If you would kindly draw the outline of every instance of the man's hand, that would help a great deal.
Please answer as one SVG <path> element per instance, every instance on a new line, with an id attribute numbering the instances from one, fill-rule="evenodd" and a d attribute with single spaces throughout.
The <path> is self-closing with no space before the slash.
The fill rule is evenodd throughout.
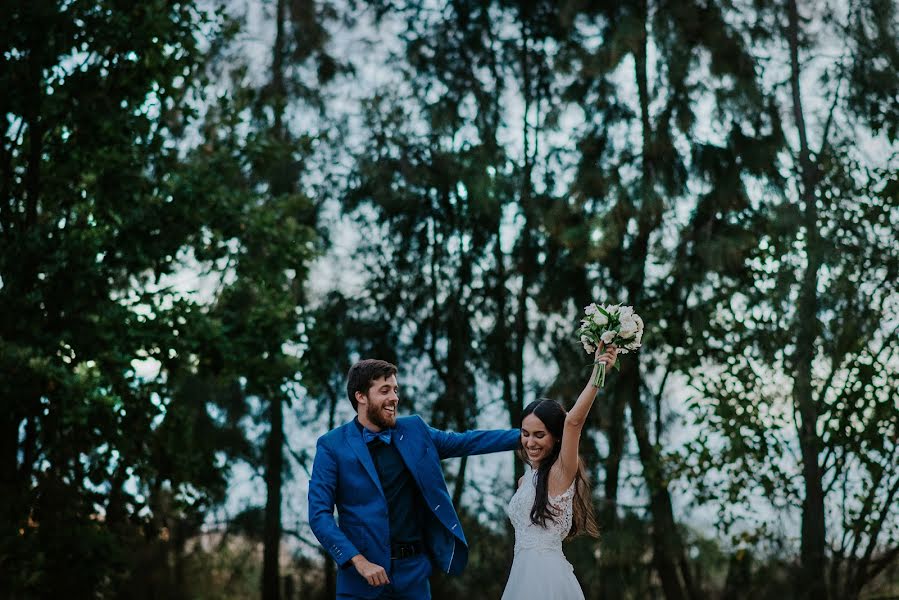
<path id="1" fill-rule="evenodd" d="M 376 586 L 381 586 L 390 583 L 384 568 L 367 560 L 363 555 L 359 554 L 351 559 L 353 565 L 361 576 L 365 578 L 369 585 Z"/>

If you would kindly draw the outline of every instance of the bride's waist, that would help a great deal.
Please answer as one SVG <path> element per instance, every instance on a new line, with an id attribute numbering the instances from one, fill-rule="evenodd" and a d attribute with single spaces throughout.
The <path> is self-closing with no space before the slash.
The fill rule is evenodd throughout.
<path id="1" fill-rule="evenodd" d="M 515 553 L 526 550 L 539 552 L 563 554 L 561 541 L 535 540 L 524 540 L 520 541 L 516 540 L 514 547 Z"/>

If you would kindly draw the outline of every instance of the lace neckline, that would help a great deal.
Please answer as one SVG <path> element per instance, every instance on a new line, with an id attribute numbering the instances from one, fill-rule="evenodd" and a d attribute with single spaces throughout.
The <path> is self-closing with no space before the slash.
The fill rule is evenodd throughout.
<path id="1" fill-rule="evenodd" d="M 507 512 L 515 531 L 515 553 L 528 548 L 562 553 L 562 543 L 571 529 L 573 517 L 573 499 L 575 487 L 574 481 L 566 491 L 557 496 L 549 496 L 550 505 L 554 508 L 555 515 L 543 525 L 534 524 L 531 520 L 530 514 L 536 495 L 536 471 L 528 466 L 524 481 L 511 499 L 507 508 Z"/>

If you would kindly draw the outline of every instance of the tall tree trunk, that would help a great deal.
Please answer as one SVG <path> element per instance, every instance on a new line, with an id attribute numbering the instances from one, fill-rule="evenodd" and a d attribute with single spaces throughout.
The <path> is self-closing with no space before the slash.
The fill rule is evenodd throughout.
<path id="1" fill-rule="evenodd" d="M 9 501 L 9 515 L 5 510 L 3 514 L 4 522 L 12 527 L 17 526 L 19 519 L 13 508 L 12 496 L 17 489 L 21 480 L 18 463 L 19 445 L 19 433 L 21 418 L 14 412 L 6 412 L 0 419 L 0 471 L 0 490 L 5 506 Z"/>
<path id="2" fill-rule="evenodd" d="M 454 426 L 459 431 L 467 430 L 474 425 L 473 417 L 476 413 L 476 393 L 474 379 L 467 364 L 468 353 L 471 346 L 471 319 L 468 308 L 459 298 L 450 303 L 449 311 L 450 319 L 448 326 L 447 377 L 444 381 L 444 386 L 447 404 L 452 412 Z M 468 457 L 463 455 L 455 479 L 452 499 L 454 506 L 461 507 L 461 499 L 465 488 Z M 471 284 L 471 261 L 463 254 L 456 281 L 459 289 L 468 289 Z"/>
<path id="3" fill-rule="evenodd" d="M 283 579 L 284 600 L 294 600 L 296 593 L 296 586 L 295 581 L 292 575 L 286 575 Z"/>
<path id="4" fill-rule="evenodd" d="M 623 365 L 623 380 L 628 386 L 627 393 L 633 431 L 637 440 L 644 480 L 648 488 L 653 528 L 653 560 L 667 600 L 684 600 L 696 597 L 681 538 L 677 529 L 666 475 L 650 435 L 650 417 L 641 399 L 642 382 L 638 356 Z M 654 133 L 649 108 L 651 101 L 648 82 L 648 44 L 649 8 L 646 0 L 641 0 L 639 7 L 642 19 L 642 34 L 634 52 L 635 72 L 640 108 L 642 135 L 642 202 L 638 219 L 638 231 L 631 250 L 631 263 L 638 266 L 627 285 L 630 301 L 637 306 L 643 297 L 645 266 L 648 256 L 650 235 L 658 227 L 662 210 L 655 192 L 655 153 L 653 149 Z"/>
<path id="5" fill-rule="evenodd" d="M 271 430 L 267 441 L 265 462 L 266 498 L 263 539 L 264 543 L 262 583 L 262 600 L 280 600 L 280 571 L 279 564 L 281 529 L 281 507 L 284 435 L 283 428 L 283 401 L 276 392 L 270 395 Z M 283 121 L 286 99 L 284 76 L 286 0 L 278 0 L 276 7 L 276 33 L 272 52 L 273 134 L 281 143 L 286 143 L 288 134 Z M 283 158 L 282 163 L 273 172 L 270 188 L 273 195 L 285 194 L 291 190 L 289 166 Z"/>
<path id="6" fill-rule="evenodd" d="M 675 521 L 670 493 L 668 489 L 664 471 L 650 438 L 649 417 L 638 393 L 635 389 L 629 396 L 632 426 L 637 442 L 645 481 L 649 490 L 650 498 L 650 510 L 652 518 L 653 561 L 660 578 L 666 599 L 671 600 L 684 600 L 697 597 L 689 592 L 693 583 L 689 570 L 685 568 L 686 560 L 682 543 Z"/>
<path id="7" fill-rule="evenodd" d="M 43 139 L 44 123 L 41 117 L 43 69 L 41 62 L 42 57 L 41 53 L 29 53 L 29 69 L 33 86 L 31 100 L 27 105 L 29 113 L 27 117 L 28 127 L 28 164 L 25 174 L 26 205 L 25 220 L 27 230 L 37 224 L 37 218 L 41 185 L 41 170 L 43 155 Z"/>
<path id="8" fill-rule="evenodd" d="M 24 498 L 31 486 L 30 481 L 21 479 L 17 465 L 18 459 L 19 417 L 13 413 L 8 412 L 0 418 L 0 449 L 2 462 L 0 462 L 0 519 L 2 523 L 0 527 L 0 540 L 14 540 L 17 536 L 17 531 L 25 521 L 27 516 L 27 505 Z M 12 597 L 11 577 L 0 577 L 0 597 Z"/>
<path id="9" fill-rule="evenodd" d="M 722 597 L 731 600 L 745 600 L 749 598 L 749 593 L 752 588 L 753 578 L 753 556 L 747 551 L 738 550 L 732 554 L 729 563 Z"/>
<path id="10" fill-rule="evenodd" d="M 524 407 L 525 391 L 525 376 L 524 355 L 529 329 L 527 303 L 530 285 L 533 279 L 536 257 L 533 247 L 531 205 L 533 194 L 533 184 L 532 180 L 533 166 L 532 146 L 528 121 L 531 108 L 534 103 L 532 90 L 530 45 L 531 33 L 528 24 L 529 15 L 524 13 L 529 7 L 525 3 L 521 7 L 521 23 L 522 51 L 521 55 L 522 83 L 524 94 L 524 111 L 522 119 L 523 147 L 524 164 L 522 170 L 520 197 L 520 208 L 524 217 L 524 223 L 519 242 L 520 246 L 518 265 L 518 274 L 520 278 L 514 327 L 515 384 L 515 401 L 519 414 Z M 516 461 L 516 481 L 524 472 L 520 461 Z M 512 427 L 519 427 L 518 414 Z"/>
<path id="11" fill-rule="evenodd" d="M 172 590 L 177 594 L 177 598 L 188 598 L 187 585 L 185 547 L 188 536 L 186 530 L 188 526 L 181 515 L 176 515 L 171 530 L 172 537 L 171 541 L 172 561 Z"/>
<path id="12" fill-rule="evenodd" d="M 801 571 L 798 585 L 799 597 L 811 599 L 828 599 L 826 580 L 825 533 L 826 529 L 821 465 L 819 464 L 820 446 L 817 430 L 818 413 L 812 385 L 812 364 L 818 328 L 817 309 L 817 287 L 821 258 L 815 192 L 816 181 L 815 168 L 810 155 L 800 91 L 799 34 L 799 18 L 796 0 L 788 0 L 788 37 L 791 69 L 790 78 L 793 114 L 799 137 L 799 155 L 801 186 L 802 221 L 807 242 L 807 263 L 801 280 L 796 319 L 797 332 L 794 365 L 794 380 L 793 397 L 795 408 L 799 416 L 799 441 L 803 464 L 802 473 L 805 495 L 802 507 L 801 542 Z"/>
<path id="13" fill-rule="evenodd" d="M 266 467 L 265 478 L 267 495 L 266 500 L 263 539 L 264 546 L 263 555 L 262 600 L 279 600 L 280 577 L 279 564 L 281 529 L 281 505 L 284 437 L 283 430 L 283 403 L 278 397 L 271 400 L 271 427 L 266 446 Z"/>
<path id="14" fill-rule="evenodd" d="M 530 219 L 526 216 L 521 241 L 522 249 L 519 270 L 521 281 L 521 287 L 518 292 L 516 316 L 514 326 L 515 356 L 515 400 L 520 412 L 524 406 L 525 392 L 525 374 L 524 355 L 529 327 L 529 321 L 527 308 L 528 292 L 532 278 L 533 266 L 530 261 L 534 260 L 531 244 Z"/>
<path id="15" fill-rule="evenodd" d="M 508 307 L 507 302 L 506 273 L 504 258 L 501 246 L 501 233 L 500 229 L 501 221 L 498 221 L 494 251 L 497 273 L 494 291 L 496 307 L 496 320 L 497 336 L 502 346 L 497 355 L 499 375 L 502 382 L 502 390 L 503 402 L 509 416 L 509 424 L 512 429 L 520 426 L 518 420 L 521 407 L 517 405 L 513 394 L 511 376 L 513 372 L 508 350 L 511 346 L 507 324 L 507 315 Z M 513 493 L 518 480 L 524 474 L 524 467 L 520 460 L 515 459 L 513 463 Z"/>
<path id="16" fill-rule="evenodd" d="M 620 526 L 618 515 L 618 498 L 620 467 L 626 441 L 625 407 L 628 395 L 619 387 L 624 383 L 624 377 L 629 374 L 623 369 L 617 380 L 618 384 L 611 394 L 611 402 L 605 426 L 609 447 L 609 451 L 604 463 L 605 477 L 603 485 L 604 491 L 603 504 L 598 514 L 601 533 L 605 536 L 614 537 Z M 624 582 L 620 557 L 613 554 L 609 562 L 609 554 L 605 553 L 600 561 L 599 596 L 602 600 L 619 600 L 623 598 Z M 617 552 L 618 544 L 613 542 L 612 552 Z"/>
<path id="17" fill-rule="evenodd" d="M 530 154 L 530 143 L 528 117 L 532 101 L 530 73 L 529 36 L 525 15 L 520 15 L 521 24 L 522 48 L 520 57 L 523 79 L 524 111 L 522 122 L 524 164 L 522 171 L 519 206 L 526 220 L 519 241 L 519 258 L 513 262 L 513 270 L 510 275 L 517 274 L 520 278 L 520 287 L 516 298 L 515 317 L 512 327 L 508 329 L 512 361 L 501 359 L 509 368 L 508 375 L 503 376 L 503 385 L 510 417 L 511 428 L 520 428 L 519 416 L 524 406 L 525 386 L 524 352 L 527 338 L 529 323 L 526 305 L 530 280 L 529 272 L 534 268 L 530 262 L 533 258 L 531 251 L 531 237 L 529 213 L 532 187 L 531 178 L 532 168 Z M 505 274 L 502 262 L 502 254 L 500 248 L 502 232 L 498 231 L 496 253 L 501 274 Z M 524 465 L 518 460 L 514 460 L 514 486 L 524 472 Z M 502 308 L 506 306 L 504 297 L 507 289 L 504 276 L 498 283 L 498 294 L 502 297 Z M 514 386 L 511 380 L 514 374 Z M 506 329 L 505 322 L 502 329 Z"/>
<path id="18" fill-rule="evenodd" d="M 328 552 L 323 548 L 320 549 L 324 561 L 325 569 L 325 582 L 323 598 L 329 600 L 336 597 L 336 566 L 334 561 Z M 330 401 L 328 411 L 328 431 L 334 430 L 336 424 L 336 418 L 337 404 L 342 398 L 341 394 L 342 390 L 338 388 L 335 392 L 332 387 L 332 392 L 329 399 Z"/>

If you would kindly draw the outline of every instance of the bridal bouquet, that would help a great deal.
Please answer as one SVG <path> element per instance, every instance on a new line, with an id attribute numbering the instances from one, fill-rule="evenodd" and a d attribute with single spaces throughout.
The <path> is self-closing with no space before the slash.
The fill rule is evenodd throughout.
<path id="1" fill-rule="evenodd" d="M 615 344 L 622 355 L 640 348 L 644 329 L 643 319 L 635 313 L 632 306 L 610 305 L 603 306 L 592 303 L 585 307 L 585 314 L 577 333 L 586 352 L 593 355 L 598 348 Z M 605 380 L 605 363 L 600 363 L 593 385 L 597 387 L 603 387 Z M 616 361 L 615 368 L 620 367 Z"/>

